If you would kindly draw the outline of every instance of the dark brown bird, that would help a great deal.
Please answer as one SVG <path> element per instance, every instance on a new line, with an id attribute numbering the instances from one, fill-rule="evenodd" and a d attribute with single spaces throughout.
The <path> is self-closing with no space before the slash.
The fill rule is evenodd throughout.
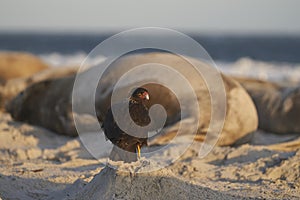
<path id="1" fill-rule="evenodd" d="M 105 135 L 114 145 L 114 147 L 110 156 L 110 159 L 115 160 L 121 160 L 125 162 L 132 162 L 137 160 L 140 156 L 140 149 L 143 145 L 147 145 L 147 131 L 140 132 L 140 133 L 135 133 L 135 136 L 131 135 L 129 132 L 128 134 L 119 128 L 113 116 L 112 109 L 111 107 L 107 113 L 103 122 L 102 127 L 104 131 Z M 147 126 L 151 121 L 149 116 L 148 109 L 146 105 L 147 101 L 149 101 L 149 94 L 147 90 L 143 88 L 136 88 L 129 99 L 129 101 L 127 100 L 112 106 L 115 107 L 118 112 L 123 110 L 117 108 L 123 107 L 124 109 L 124 104 L 129 106 L 129 113 L 132 120 L 136 125 L 141 126 Z M 126 123 L 130 123 L 128 120 Z M 137 138 L 136 134 L 138 134 Z"/>

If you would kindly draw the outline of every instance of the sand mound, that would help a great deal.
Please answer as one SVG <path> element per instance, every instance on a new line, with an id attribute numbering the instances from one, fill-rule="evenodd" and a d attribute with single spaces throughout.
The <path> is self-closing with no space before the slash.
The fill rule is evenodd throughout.
<path id="1" fill-rule="evenodd" d="M 162 170 L 150 173 L 140 174 L 133 174 L 119 171 L 106 167 L 97 175 L 94 178 L 79 194 L 75 199 L 115 199 L 234 199 L 233 196 L 227 195 L 217 191 L 214 191 L 208 188 L 202 187 L 187 181 L 182 180 L 169 170 Z"/>

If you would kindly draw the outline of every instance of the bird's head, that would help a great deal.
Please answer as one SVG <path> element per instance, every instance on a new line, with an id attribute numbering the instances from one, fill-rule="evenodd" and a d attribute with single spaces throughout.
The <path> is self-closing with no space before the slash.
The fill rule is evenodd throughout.
<path id="1" fill-rule="evenodd" d="M 143 88 L 137 88 L 137 90 L 136 88 L 132 94 L 131 99 L 138 101 L 148 101 L 149 99 L 149 94 L 147 90 Z"/>

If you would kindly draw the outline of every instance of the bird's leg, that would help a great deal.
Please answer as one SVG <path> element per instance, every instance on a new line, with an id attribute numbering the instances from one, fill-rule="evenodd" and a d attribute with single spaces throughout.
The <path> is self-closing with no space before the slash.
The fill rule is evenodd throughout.
<path id="1" fill-rule="evenodd" d="M 141 149 L 140 144 L 137 144 L 137 147 L 138 159 L 140 159 L 141 151 Z"/>

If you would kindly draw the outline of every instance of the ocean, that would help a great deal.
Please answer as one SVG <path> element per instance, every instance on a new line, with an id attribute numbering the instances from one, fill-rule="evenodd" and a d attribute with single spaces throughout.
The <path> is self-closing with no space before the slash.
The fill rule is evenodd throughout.
<path id="1" fill-rule="evenodd" d="M 211 35 L 191 34 L 187 34 L 202 45 L 216 63 L 220 70 L 227 74 L 240 75 L 264 79 L 277 80 L 289 80 L 295 82 L 300 82 L 300 36 L 270 36 L 266 35 L 262 36 L 249 36 Z M 0 33 L 0 51 L 23 51 L 32 53 L 39 56 L 48 63 L 53 66 L 72 65 L 78 65 L 82 62 L 89 52 L 101 42 L 115 33 L 97 34 L 64 34 L 16 33 Z M 104 60 L 106 55 L 102 55 Z"/>

